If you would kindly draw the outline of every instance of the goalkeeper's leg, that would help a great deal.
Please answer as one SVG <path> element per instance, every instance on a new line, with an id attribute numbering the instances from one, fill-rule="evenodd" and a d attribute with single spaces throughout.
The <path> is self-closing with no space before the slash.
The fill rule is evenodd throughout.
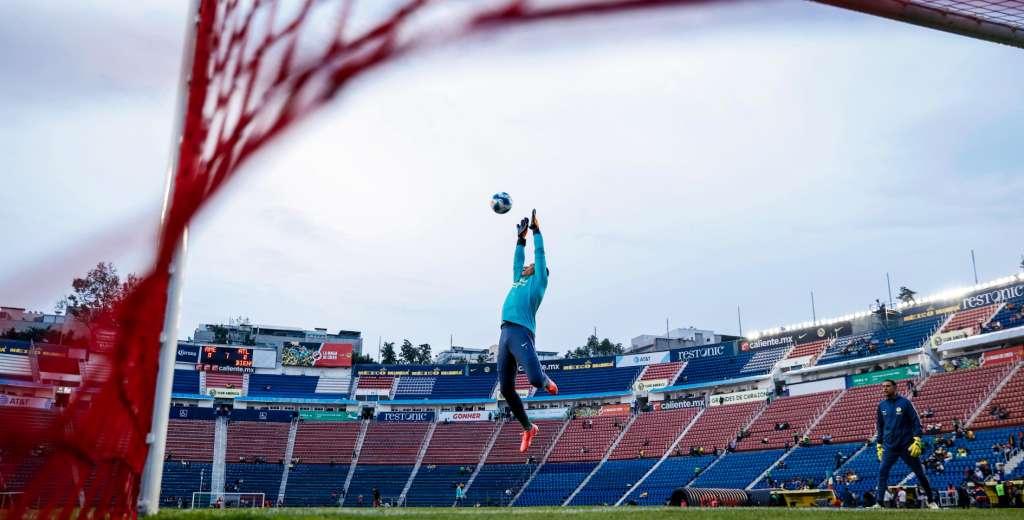
<path id="1" fill-rule="evenodd" d="M 530 431 L 532 425 L 526 414 L 524 405 L 515 388 L 515 381 L 518 370 L 518 364 L 516 359 L 510 351 L 510 345 L 514 340 L 510 328 L 502 328 L 497 353 L 497 363 L 500 391 L 515 418 L 520 422 L 524 430 Z"/>
<path id="2" fill-rule="evenodd" d="M 918 481 L 918 486 L 920 486 L 925 494 L 926 499 L 929 503 L 933 500 L 932 489 L 924 468 L 919 457 L 914 457 L 905 451 L 899 455 L 916 476 Z"/>

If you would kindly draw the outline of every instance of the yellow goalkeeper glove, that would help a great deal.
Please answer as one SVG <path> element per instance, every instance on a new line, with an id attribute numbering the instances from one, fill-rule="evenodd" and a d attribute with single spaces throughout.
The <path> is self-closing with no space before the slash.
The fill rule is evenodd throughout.
<path id="1" fill-rule="evenodd" d="M 883 457 L 884 449 L 882 444 L 878 443 L 876 446 L 877 456 L 878 460 L 881 461 Z"/>
<path id="2" fill-rule="evenodd" d="M 922 441 L 920 437 L 914 437 L 914 440 L 910 446 L 908 451 L 911 456 L 917 458 L 922 454 L 924 446 Z"/>

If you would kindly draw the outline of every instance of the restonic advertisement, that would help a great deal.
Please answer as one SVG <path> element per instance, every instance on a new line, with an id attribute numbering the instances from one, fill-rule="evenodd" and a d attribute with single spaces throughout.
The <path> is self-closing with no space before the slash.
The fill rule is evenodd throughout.
<path id="1" fill-rule="evenodd" d="M 379 412 L 376 417 L 377 421 L 390 422 L 426 422 L 433 421 L 436 413 L 432 411 L 421 411 L 419 412 Z"/>

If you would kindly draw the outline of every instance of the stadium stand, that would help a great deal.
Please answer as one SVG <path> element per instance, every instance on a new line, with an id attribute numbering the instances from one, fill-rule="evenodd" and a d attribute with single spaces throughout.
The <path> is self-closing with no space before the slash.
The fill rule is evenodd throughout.
<path id="1" fill-rule="evenodd" d="M 278 497 L 283 470 L 283 465 L 266 463 L 249 463 L 245 464 L 233 463 L 226 463 L 225 468 L 225 491 L 241 493 L 263 493 L 265 501 L 275 505 L 278 501 Z"/>
<path id="2" fill-rule="evenodd" d="M 829 411 L 808 434 L 812 444 L 820 444 L 824 435 L 831 435 L 833 443 L 865 442 L 875 434 L 875 412 L 878 404 L 882 397 L 881 385 L 876 384 L 847 389 Z"/>
<path id="3" fill-rule="evenodd" d="M 997 471 L 997 465 L 1008 462 L 1001 451 L 994 450 L 992 446 L 1006 444 L 1009 438 L 1018 436 L 1019 428 L 999 428 L 987 430 L 975 431 L 973 441 L 963 436 L 948 435 L 925 438 L 930 447 L 922 458 L 926 465 L 926 473 L 933 489 L 941 489 L 951 484 L 955 486 L 967 480 L 975 479 L 979 483 Z M 943 461 L 941 472 L 935 465 L 926 462 L 933 456 L 940 443 L 949 454 L 949 458 L 941 457 Z M 973 471 L 987 465 L 988 471 L 983 470 L 983 478 L 965 478 L 965 471 Z M 907 483 L 916 486 L 917 477 L 911 475 Z M 937 441 L 941 439 L 952 443 L 948 446 Z M 961 448 L 967 451 L 960 452 Z"/>
<path id="4" fill-rule="evenodd" d="M 640 458 L 658 458 L 669 449 L 678 436 L 700 410 L 699 408 L 683 408 L 671 410 L 646 412 L 639 415 L 608 458 L 612 460 L 618 460 Z M 639 450 L 643 450 L 642 457 Z"/>
<path id="5" fill-rule="evenodd" d="M 574 461 L 597 461 L 603 458 L 609 447 L 620 434 L 629 421 L 630 416 L 596 416 L 571 419 L 570 423 L 556 444 L 548 459 L 552 463 Z"/>
<path id="6" fill-rule="evenodd" d="M 405 376 L 398 378 L 394 393 L 395 400 L 402 399 L 426 399 L 431 396 L 437 378 L 433 377 Z"/>
<path id="7" fill-rule="evenodd" d="M 489 421 L 465 422 L 438 423 L 423 459 L 422 465 L 407 494 L 405 504 L 411 506 L 444 506 L 453 504 L 455 484 L 467 482 L 479 461 L 488 442 L 498 425 L 490 420 Z"/>
<path id="8" fill-rule="evenodd" d="M 341 398 L 348 397 L 344 394 L 329 394 L 317 393 L 318 377 L 314 376 L 300 376 L 269 374 L 249 374 L 248 395 L 254 397 L 316 398 Z"/>
<path id="9" fill-rule="evenodd" d="M 709 466 L 715 459 L 716 455 L 705 455 L 701 456 L 689 456 L 671 457 L 667 459 L 659 466 L 628 495 L 626 500 L 635 502 L 639 505 L 665 505 L 672 491 L 692 481 L 699 471 Z"/>
<path id="10" fill-rule="evenodd" d="M 963 425 L 971 414 L 992 391 L 1013 366 L 1005 364 L 957 371 L 930 376 L 920 387 L 918 396 L 911 399 L 919 415 L 923 428 L 930 424 L 940 424 L 942 432 L 953 431 L 953 420 L 957 419 Z M 934 417 L 927 417 L 928 412 L 932 413 Z"/>
<path id="11" fill-rule="evenodd" d="M 200 394 L 200 373 L 197 371 L 181 370 L 175 369 L 172 387 L 172 393 L 193 394 Z"/>
<path id="12" fill-rule="evenodd" d="M 268 463 L 276 463 L 284 459 L 290 424 L 281 422 L 261 422 L 237 420 L 233 420 L 228 423 L 226 462 L 253 462 L 258 457 Z"/>
<path id="13" fill-rule="evenodd" d="M 785 359 L 793 359 L 808 356 L 813 356 L 815 359 L 821 355 L 831 340 L 829 339 L 823 339 L 795 346 L 792 350 L 790 350 Z"/>
<path id="14" fill-rule="evenodd" d="M 982 330 L 986 331 L 1010 328 L 1016 327 L 1024 325 L 1024 297 L 1017 297 L 1005 301 L 1003 306 L 987 323 L 983 324 Z"/>
<path id="15" fill-rule="evenodd" d="M 688 454 L 693 447 L 703 448 L 706 454 L 714 453 L 715 449 L 725 449 L 731 440 L 736 439 L 741 429 L 750 422 L 751 418 L 765 407 L 766 403 L 759 401 L 729 405 L 709 407 L 678 443 L 675 448 L 678 454 Z"/>
<path id="16" fill-rule="evenodd" d="M 582 489 L 578 492 L 569 505 L 612 505 L 657 462 L 657 458 L 641 458 L 633 460 L 609 460 L 595 473 Z"/>
<path id="17" fill-rule="evenodd" d="M 945 320 L 946 316 L 942 314 L 906 321 L 902 318 L 891 318 L 873 333 L 861 334 L 839 338 L 828 348 L 818 361 L 817 365 L 836 363 L 885 354 L 916 349 L 920 348 Z"/>
<path id="18" fill-rule="evenodd" d="M 674 385 L 692 385 L 711 382 L 766 375 L 772 368 L 788 351 L 790 347 L 768 347 L 738 352 L 736 356 L 717 356 L 700 358 L 689 360 L 675 381 Z"/>
<path id="19" fill-rule="evenodd" d="M 638 381 L 646 381 L 667 380 L 670 382 L 675 380 L 680 371 L 684 367 L 684 362 L 668 362 L 653 364 L 646 367 L 638 378 Z"/>
<path id="20" fill-rule="evenodd" d="M 384 391 L 384 395 L 390 395 L 394 387 L 396 378 L 389 376 L 361 376 L 356 379 L 356 395 L 368 393 L 377 394 Z"/>
<path id="21" fill-rule="evenodd" d="M 521 425 L 514 421 L 502 423 L 495 443 L 468 492 L 471 501 L 487 505 L 507 505 L 534 471 L 565 422 L 558 420 L 538 420 L 533 422 L 541 429 L 526 455 L 519 453 L 520 435 L 522 431 Z M 527 460 L 534 461 L 527 464 Z"/>
<path id="22" fill-rule="evenodd" d="M 164 470 L 161 491 L 161 501 L 165 506 L 175 508 L 181 507 L 186 508 L 192 507 L 193 493 L 210 491 L 212 463 L 198 463 L 194 462 L 185 464 L 169 461 L 164 463 Z M 210 503 L 205 504 L 196 504 L 196 507 L 209 507 Z"/>
<path id="23" fill-rule="evenodd" d="M 865 492 L 870 491 L 874 492 L 877 486 L 879 467 L 876 451 L 873 444 L 868 444 L 839 468 L 838 473 L 844 475 L 848 472 L 856 476 L 856 480 L 846 485 L 855 494 L 858 499 L 862 499 Z M 903 480 L 910 470 L 903 461 L 899 460 L 895 463 L 890 472 L 890 485 L 894 485 Z"/>
<path id="24" fill-rule="evenodd" d="M 358 460 L 360 466 L 371 464 L 403 464 L 415 461 L 425 434 L 430 426 L 428 422 L 383 422 L 373 421 L 368 430 Z"/>
<path id="25" fill-rule="evenodd" d="M 460 377 L 448 377 L 442 378 L 433 386 L 430 399 L 485 399 L 490 397 L 494 392 L 497 380 L 495 374 L 478 375 L 474 374 Z"/>
<path id="26" fill-rule="evenodd" d="M 562 504 L 582 481 L 596 466 L 598 462 L 565 462 L 561 463 L 550 463 L 544 464 L 516 502 L 517 506 L 554 506 Z"/>
<path id="27" fill-rule="evenodd" d="M 243 374 L 238 373 L 220 372 L 207 372 L 205 375 L 205 388 L 220 388 L 243 389 Z"/>
<path id="28" fill-rule="evenodd" d="M 980 413 L 972 426 L 979 428 L 1001 427 L 1024 424 L 1024 368 L 1018 367 L 1016 371 Z M 1006 419 L 1001 419 L 993 413 L 997 409 L 1006 411 Z"/>
<path id="29" fill-rule="evenodd" d="M 799 446 L 780 462 L 763 478 L 757 482 L 756 488 L 769 488 L 802 489 L 805 484 L 812 488 L 816 487 L 824 482 L 864 445 L 859 443 L 838 444 L 807 446 Z"/>
<path id="30" fill-rule="evenodd" d="M 630 392 L 633 384 L 644 366 L 613 368 L 602 368 L 579 370 L 560 370 L 548 372 L 547 376 L 559 386 L 559 396 L 578 395 L 611 392 Z M 547 390 L 543 388 L 538 388 L 533 397 L 548 396 Z"/>
<path id="31" fill-rule="evenodd" d="M 343 464 L 348 465 L 352 458 L 361 424 L 357 421 L 338 422 L 316 421 L 303 420 L 299 422 L 294 443 L 293 458 L 299 459 L 302 463 L 315 464 Z"/>
<path id="32" fill-rule="evenodd" d="M 373 507 L 372 497 L 374 488 L 378 490 L 383 501 L 390 503 L 396 502 L 412 471 L 414 465 L 392 465 L 360 464 L 355 469 L 353 478 L 346 493 L 344 505 L 348 507 Z M 412 457 L 406 456 L 405 461 L 410 462 L 415 460 L 415 452 Z"/>
<path id="33" fill-rule="evenodd" d="M 329 376 L 325 375 L 321 375 L 318 379 L 315 391 L 316 394 L 333 394 L 339 396 L 346 396 L 350 395 L 351 377 L 351 371 L 346 370 L 340 375 L 335 375 Z"/>
<path id="34" fill-rule="evenodd" d="M 988 323 L 998 310 L 1002 308 L 1002 304 L 993 304 L 966 310 L 960 311 L 953 315 L 947 323 L 942 328 L 940 332 L 947 332 L 964 329 L 969 329 L 976 332 L 980 330 L 981 324 Z"/>
<path id="35" fill-rule="evenodd" d="M 347 464 L 297 464 L 290 470 L 287 484 L 285 502 L 288 506 L 305 507 L 320 507 L 337 506 L 344 491 L 344 482 L 351 466 Z"/>
<path id="36" fill-rule="evenodd" d="M 835 398 L 839 394 L 838 390 L 791 397 L 782 397 L 772 401 L 764 411 L 747 429 L 749 436 L 738 441 L 736 449 L 740 451 L 783 448 L 788 448 L 797 444 L 810 424 Z"/>
<path id="37" fill-rule="evenodd" d="M 691 484 L 694 487 L 725 488 L 742 489 L 752 482 L 777 459 L 783 454 L 785 450 L 765 450 L 759 451 L 726 453 L 712 465 L 693 480 Z"/>
<path id="38" fill-rule="evenodd" d="M 169 461 L 212 462 L 215 424 L 213 420 L 185 420 L 173 418 L 169 420 L 166 451 L 165 459 Z"/>

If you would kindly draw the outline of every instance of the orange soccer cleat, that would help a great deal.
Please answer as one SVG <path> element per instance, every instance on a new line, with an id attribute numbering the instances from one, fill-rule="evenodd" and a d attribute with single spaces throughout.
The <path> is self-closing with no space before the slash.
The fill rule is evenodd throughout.
<path id="1" fill-rule="evenodd" d="M 553 396 L 558 394 L 558 388 L 554 381 L 548 378 L 548 382 L 545 388 L 549 394 Z"/>
<path id="2" fill-rule="evenodd" d="M 535 424 L 528 430 L 522 432 L 520 451 L 522 453 L 527 452 L 531 445 L 534 438 L 539 431 L 539 427 Z"/>

